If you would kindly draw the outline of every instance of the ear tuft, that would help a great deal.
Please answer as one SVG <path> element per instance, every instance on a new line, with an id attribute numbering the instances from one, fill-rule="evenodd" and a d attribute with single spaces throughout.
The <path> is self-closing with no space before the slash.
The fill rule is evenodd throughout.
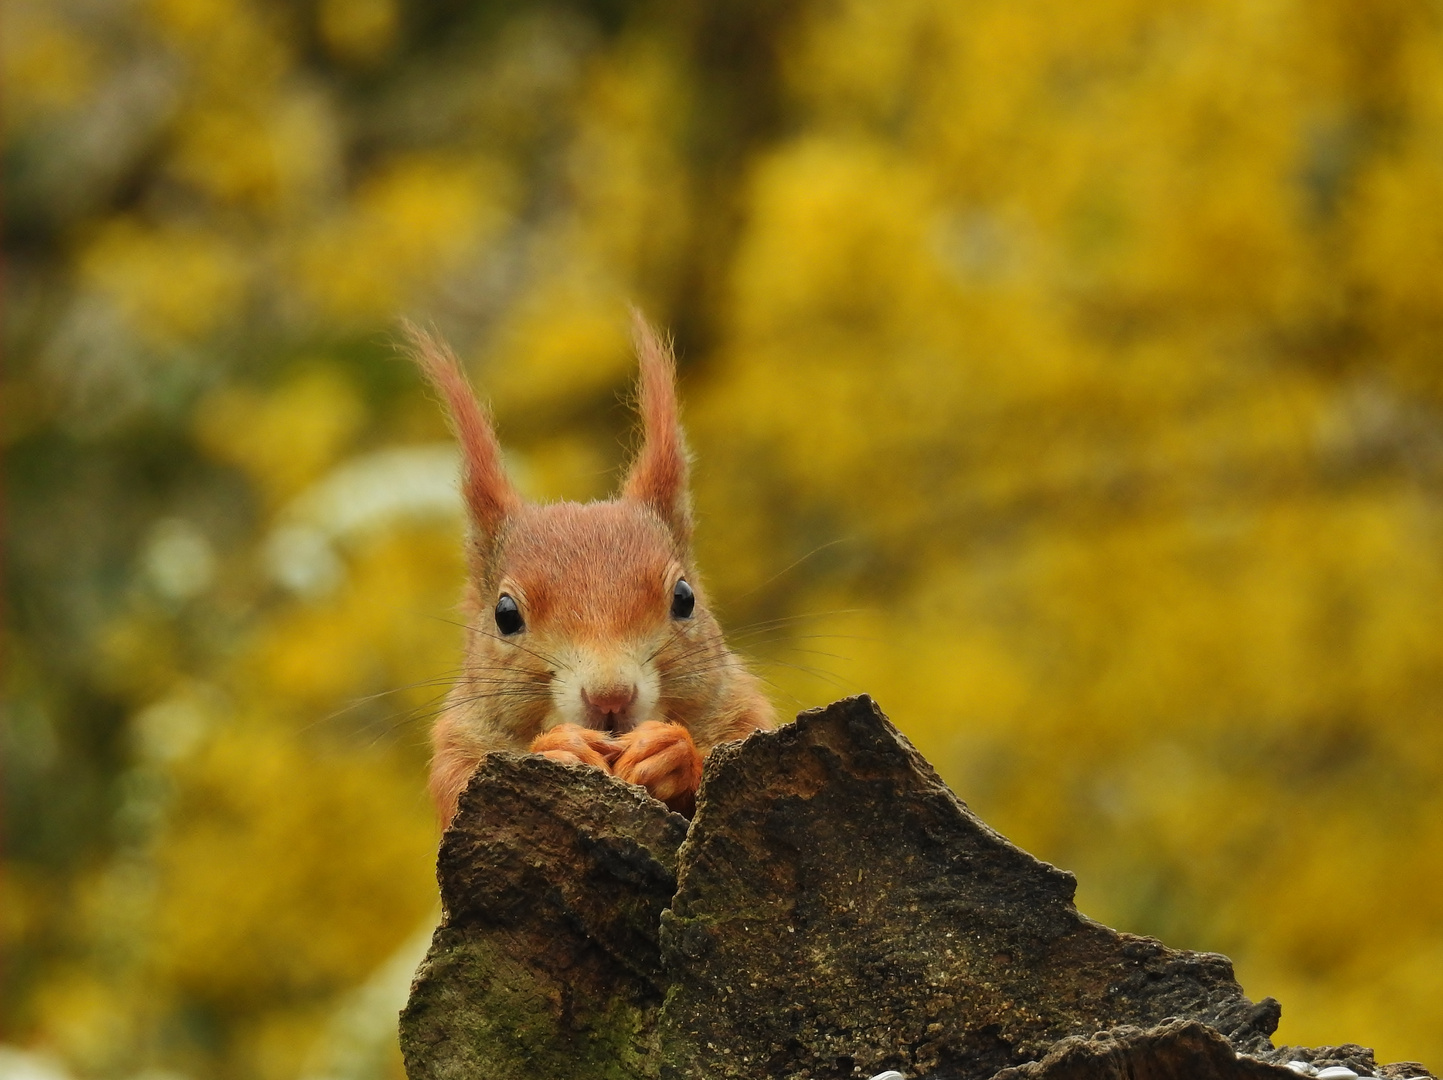
<path id="1" fill-rule="evenodd" d="M 445 401 L 453 430 L 460 445 L 463 462 L 462 490 L 475 536 L 488 548 L 507 518 L 519 508 L 521 500 L 512 487 L 502 465 L 500 449 L 489 419 L 476 397 L 453 352 L 434 333 L 403 320 L 401 327 L 409 345 L 408 352 L 430 383 Z"/>
<path id="2" fill-rule="evenodd" d="M 639 411 L 643 433 L 643 444 L 630 469 L 623 488 L 623 497 L 650 506 L 667 525 L 681 547 L 689 546 L 692 525 L 688 479 L 688 456 L 679 420 L 675 381 L 675 364 L 670 344 L 659 336 L 636 308 L 631 308 L 632 332 L 639 363 Z"/>

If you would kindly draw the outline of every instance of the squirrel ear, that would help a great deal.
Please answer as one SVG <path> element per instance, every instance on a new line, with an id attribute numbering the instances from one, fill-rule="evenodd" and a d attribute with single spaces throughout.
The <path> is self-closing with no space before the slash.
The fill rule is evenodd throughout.
<path id="1" fill-rule="evenodd" d="M 411 356 L 431 384 L 444 398 L 452 426 L 461 448 L 463 463 L 462 489 L 472 526 L 483 547 L 489 547 L 507 517 L 519 508 L 521 501 L 507 478 L 501 460 L 500 448 L 488 417 L 478 401 L 453 352 L 434 334 L 403 320 L 402 329 L 409 342 Z"/>
<path id="2" fill-rule="evenodd" d="M 632 334 L 640 366 L 639 387 L 639 409 L 643 432 L 642 446 L 630 468 L 623 489 L 623 498 L 643 503 L 655 511 L 668 526 L 679 544 L 684 547 L 689 546 L 692 524 L 688 485 L 688 456 L 679 420 L 675 381 L 675 363 L 670 345 L 657 334 L 637 309 L 632 308 Z"/>

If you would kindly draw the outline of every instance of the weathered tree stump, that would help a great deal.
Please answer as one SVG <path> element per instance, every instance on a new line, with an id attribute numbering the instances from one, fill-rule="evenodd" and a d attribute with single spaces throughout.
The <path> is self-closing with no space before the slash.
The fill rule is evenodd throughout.
<path id="1" fill-rule="evenodd" d="M 1073 904 L 1075 878 L 1016 848 L 972 814 L 868 698 L 860 696 L 800 716 L 796 723 L 713 751 L 691 825 L 642 792 L 593 770 L 529 756 L 494 755 L 478 770 L 442 843 L 438 869 L 445 913 L 400 1024 L 409 1080 L 496 1076 L 567 1078 L 852 1078 L 896 1069 L 912 1080 L 1159 1080 L 1176 1077 L 1298 1080 L 1288 1060 L 1347 1066 L 1360 1075 L 1422 1076 L 1427 1070 L 1408 1063 L 1379 1072 L 1365 1048 L 1277 1049 L 1269 1040 L 1282 1011 L 1276 1001 L 1249 1002 L 1223 955 L 1170 950 L 1157 941 L 1114 931 L 1080 915 Z"/>

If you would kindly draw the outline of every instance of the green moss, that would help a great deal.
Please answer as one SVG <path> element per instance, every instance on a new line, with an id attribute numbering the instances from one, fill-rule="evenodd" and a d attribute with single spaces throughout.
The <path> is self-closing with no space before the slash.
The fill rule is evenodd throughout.
<path id="1" fill-rule="evenodd" d="M 419 977 L 401 1021 L 401 1044 L 410 1080 L 459 1080 L 480 1075 L 505 1075 L 505 1071 L 555 1080 L 638 1080 L 655 1075 L 649 1061 L 656 1006 L 610 995 L 606 1000 L 566 999 L 568 990 L 544 975 L 520 966 L 494 943 L 442 932 Z"/>

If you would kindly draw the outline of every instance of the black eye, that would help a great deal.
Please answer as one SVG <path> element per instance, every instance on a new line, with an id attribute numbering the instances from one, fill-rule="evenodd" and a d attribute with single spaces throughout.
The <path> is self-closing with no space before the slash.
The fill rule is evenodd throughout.
<path id="1" fill-rule="evenodd" d="M 509 594 L 502 594 L 498 600 L 495 609 L 495 618 L 498 629 L 505 635 L 513 635 L 524 629 L 524 622 L 516 602 Z"/>
<path id="2" fill-rule="evenodd" d="M 695 595 L 689 584 L 683 579 L 679 579 L 674 587 L 671 608 L 672 618 L 685 619 L 692 617 L 695 605 Z"/>

